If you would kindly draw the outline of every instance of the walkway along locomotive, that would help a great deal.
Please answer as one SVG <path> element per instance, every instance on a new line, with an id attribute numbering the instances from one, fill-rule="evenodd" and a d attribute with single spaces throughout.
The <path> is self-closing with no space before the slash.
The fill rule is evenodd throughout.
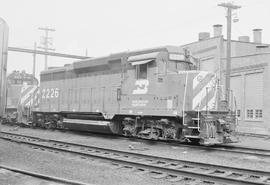
<path id="1" fill-rule="evenodd" d="M 42 72 L 40 78 L 40 105 L 33 109 L 33 126 L 39 126 L 49 128 L 57 127 L 83 131 L 108 133 L 152 139 L 191 140 L 199 140 L 202 145 L 233 142 L 236 119 L 234 112 L 227 107 L 222 108 L 221 94 L 216 75 L 210 72 L 197 70 L 193 62 L 184 54 L 184 50 L 178 47 L 169 46 L 165 47 L 115 54 L 104 57 L 81 60 L 68 65 L 47 70 Z"/>

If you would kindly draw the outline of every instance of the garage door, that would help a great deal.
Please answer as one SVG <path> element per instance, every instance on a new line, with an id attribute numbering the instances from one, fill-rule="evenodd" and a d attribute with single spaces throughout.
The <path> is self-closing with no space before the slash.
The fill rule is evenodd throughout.
<path id="1" fill-rule="evenodd" d="M 245 76 L 245 99 L 246 117 L 248 119 L 258 119 L 262 118 L 263 98 L 263 73 L 252 73 L 254 74 L 249 74 Z"/>
<path id="2" fill-rule="evenodd" d="M 236 108 L 237 110 L 241 110 L 242 100 L 241 101 L 242 95 L 241 97 L 242 93 L 241 93 L 242 91 L 244 86 L 243 85 L 242 80 L 242 76 L 233 76 L 235 77 L 231 77 L 231 90 L 233 91 L 233 95 L 236 101 Z M 238 113 L 240 116 L 241 114 L 240 112 L 240 114 Z"/>

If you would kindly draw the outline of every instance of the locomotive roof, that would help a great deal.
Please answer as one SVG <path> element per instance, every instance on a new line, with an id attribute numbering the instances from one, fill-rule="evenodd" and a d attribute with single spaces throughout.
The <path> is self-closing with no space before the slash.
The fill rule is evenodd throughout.
<path id="1" fill-rule="evenodd" d="M 80 69 L 93 66 L 104 66 L 114 62 L 118 61 L 122 58 L 126 58 L 134 56 L 139 55 L 150 53 L 154 53 L 154 52 L 158 53 L 162 51 L 166 51 L 170 53 L 184 53 L 182 48 L 178 46 L 165 46 L 161 47 L 151 48 L 147 49 L 139 50 L 116 53 L 105 56 L 93 58 L 78 60 L 80 61 L 76 61 L 71 64 L 66 65 L 62 67 L 58 67 L 46 70 L 47 71 L 42 71 L 41 74 L 44 74 L 62 72 L 72 70 Z"/>
<path id="2" fill-rule="evenodd" d="M 183 53 L 183 49 L 181 47 L 177 46 L 162 46 L 164 47 L 159 47 L 144 49 L 140 50 L 130 51 L 118 53 L 116 53 L 109 55 L 101 57 L 93 58 L 83 59 L 75 62 L 75 63 L 91 61 L 95 61 L 110 58 L 110 60 L 118 59 L 122 57 L 127 57 L 142 54 L 146 53 L 157 52 L 166 51 L 170 53 Z"/>

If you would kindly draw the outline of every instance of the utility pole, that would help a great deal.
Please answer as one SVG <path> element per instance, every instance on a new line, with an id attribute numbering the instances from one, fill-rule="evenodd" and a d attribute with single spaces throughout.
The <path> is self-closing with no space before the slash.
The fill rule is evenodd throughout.
<path id="1" fill-rule="evenodd" d="M 226 70 L 225 87 L 225 93 L 226 91 L 225 97 L 228 104 L 230 100 L 230 82 L 231 64 L 231 30 L 232 14 L 232 10 L 234 10 L 240 8 L 241 8 L 241 6 L 233 5 L 235 4 L 229 2 L 227 3 L 221 3 L 217 5 L 223 7 L 227 9 L 227 17 L 226 15 L 227 21 L 227 49 L 226 66 Z"/>
<path id="2" fill-rule="evenodd" d="M 55 51 L 55 49 L 51 48 L 48 47 L 51 45 L 52 45 L 52 37 L 49 37 L 49 31 L 53 32 L 54 31 L 56 30 L 51 28 L 45 27 L 46 28 L 41 27 L 37 29 L 42 30 L 45 32 L 45 36 L 43 36 L 41 40 L 41 45 L 43 45 L 38 47 L 39 49 L 43 49 L 46 52 L 51 51 Z M 48 57 L 49 56 L 45 55 L 45 65 L 44 67 L 46 71 L 48 68 Z"/>
<path id="3" fill-rule="evenodd" d="M 37 44 L 38 43 L 34 42 L 34 47 L 33 60 L 33 67 L 32 74 L 35 78 L 36 61 L 36 54 Z"/>

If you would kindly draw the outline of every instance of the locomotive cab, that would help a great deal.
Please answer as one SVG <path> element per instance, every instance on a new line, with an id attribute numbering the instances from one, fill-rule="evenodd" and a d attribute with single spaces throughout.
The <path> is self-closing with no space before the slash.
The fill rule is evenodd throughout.
<path id="1" fill-rule="evenodd" d="M 128 57 L 128 62 L 129 66 L 127 72 L 127 76 L 121 88 L 120 114 L 146 115 L 157 116 L 161 115 L 172 116 L 182 116 L 181 108 L 180 104 L 186 103 L 187 107 L 191 105 L 189 101 L 183 102 L 185 86 L 189 86 L 185 82 L 186 75 L 190 72 L 193 77 L 199 71 L 194 71 L 196 67 L 183 53 L 177 52 L 159 51 L 161 52 L 154 52 L 141 54 Z M 192 77 L 187 82 L 190 84 Z M 186 95 L 190 97 L 190 94 Z"/>
<path id="2" fill-rule="evenodd" d="M 234 141 L 231 136 L 234 129 L 235 117 L 232 113 L 227 110 L 219 110 L 219 90 L 217 77 L 214 73 L 205 71 L 197 71 L 194 62 L 191 62 L 183 53 L 177 53 L 162 52 L 158 53 L 151 53 L 128 57 L 128 60 L 131 67 L 128 71 L 128 78 L 122 87 L 121 114 L 135 116 L 133 123 L 138 125 L 131 127 L 130 123 L 125 124 L 125 129 L 126 133 L 130 133 L 149 138 L 177 139 L 181 140 L 198 141 L 203 144 L 208 145 Z M 160 119 L 160 115 L 164 115 L 165 119 Z M 151 127 L 146 126 L 151 124 Z M 138 133 L 137 129 L 141 130 Z"/>

